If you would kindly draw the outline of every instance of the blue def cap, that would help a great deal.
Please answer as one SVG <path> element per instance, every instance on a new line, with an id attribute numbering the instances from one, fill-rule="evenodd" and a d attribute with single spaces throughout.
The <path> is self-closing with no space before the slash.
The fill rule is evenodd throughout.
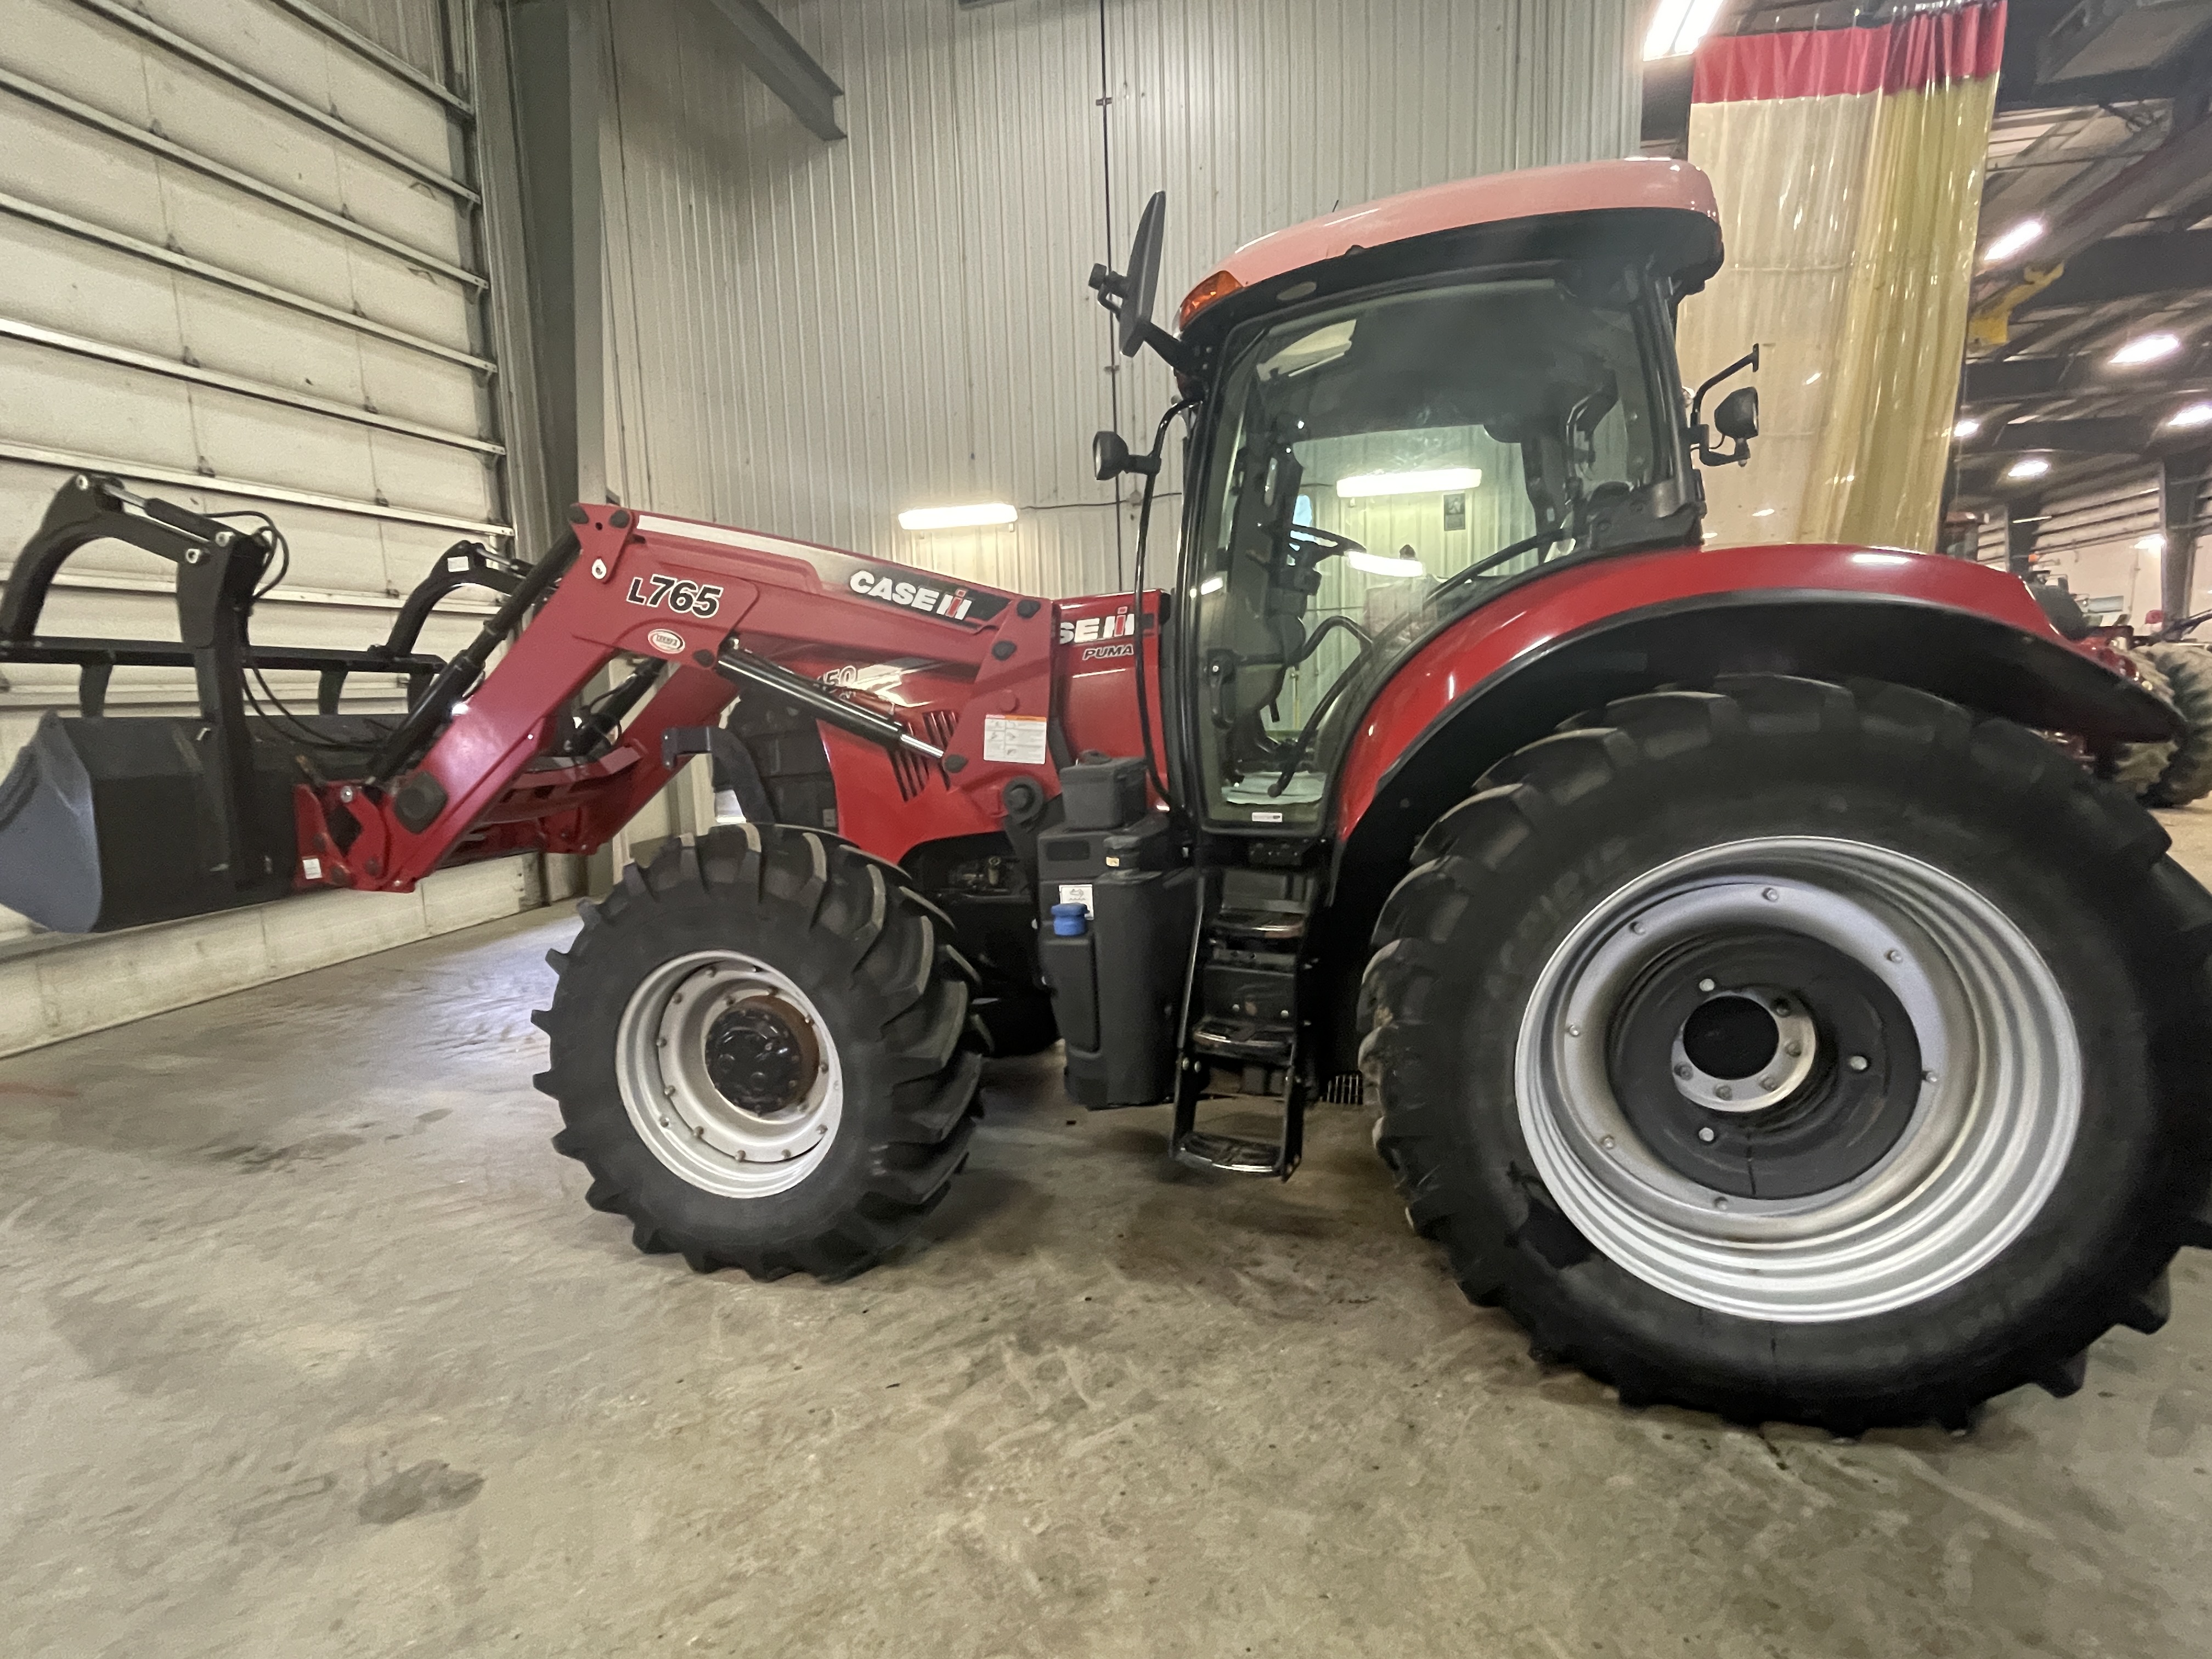
<path id="1" fill-rule="evenodd" d="M 1087 908 L 1079 902 L 1062 902 L 1054 904 L 1051 910 L 1053 930 L 1056 937 L 1081 937 L 1087 932 Z"/>

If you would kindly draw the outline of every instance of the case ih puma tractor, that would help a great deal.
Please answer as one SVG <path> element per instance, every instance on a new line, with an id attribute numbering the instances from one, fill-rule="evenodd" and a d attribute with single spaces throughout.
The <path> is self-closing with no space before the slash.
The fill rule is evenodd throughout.
<path id="1" fill-rule="evenodd" d="M 0 605 L 0 659 L 80 665 L 82 714 L 47 718 L 0 793 L 0 899 L 56 929 L 106 929 L 329 886 L 404 891 L 441 866 L 510 849 L 599 847 L 692 755 L 711 756 L 744 817 L 625 871 L 555 966 L 545 1073 L 594 1205 L 698 1269 L 842 1278 L 876 1263 L 943 1197 L 969 1152 L 984 1056 L 1065 1041 L 1068 1091 L 1089 1108 L 1168 1106 L 1176 1159 L 1254 1176 L 1290 1176 L 1310 1104 L 1364 1098 L 1413 1227 L 1440 1246 L 1464 1291 L 1635 1401 L 1826 1424 L 1966 1423 L 1981 1401 L 2027 1382 L 2069 1394 L 2109 1327 L 2159 1328 L 2174 1251 L 2212 1243 L 2212 904 L 2128 793 L 2072 759 L 2178 734 L 2169 705 L 2067 644 L 2013 576 L 1943 557 L 1834 545 L 1727 547 L 1702 541 L 1699 465 L 1740 460 L 1756 429 L 1754 392 L 1685 400 L 1674 355 L 1674 312 L 1722 259 L 1709 186 L 1687 167 L 1630 161 L 1480 179 L 1413 192 L 1269 235 L 1237 251 L 1183 301 L 1174 334 L 1152 319 L 1163 214 L 1148 208 L 1126 273 L 1092 273 L 1128 355 L 1149 345 L 1174 366 L 1181 393 L 1146 451 L 1101 434 L 1097 471 L 1141 476 L 1147 521 L 1164 440 L 1181 424 L 1183 514 L 1173 570 L 1129 593 L 1054 602 L 757 533 L 590 502 L 533 565 L 455 549 L 381 647 L 339 653 L 252 645 L 246 622 L 281 544 L 83 477 L 62 488 Z M 182 643 L 49 639 L 36 629 L 55 567 L 100 535 L 175 561 Z M 191 663 L 197 719 L 103 718 L 110 667 Z M 506 592 L 477 641 L 447 662 L 413 649 L 421 612 L 464 580 Z M 249 710 L 248 670 L 320 670 L 321 713 Z M 412 676 L 410 711 L 394 720 L 336 713 L 348 672 Z"/>

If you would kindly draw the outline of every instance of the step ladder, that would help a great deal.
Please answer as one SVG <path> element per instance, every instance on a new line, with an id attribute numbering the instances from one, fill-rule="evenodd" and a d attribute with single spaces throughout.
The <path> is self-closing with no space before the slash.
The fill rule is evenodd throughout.
<path id="1" fill-rule="evenodd" d="M 1187 1034 L 1177 1075 L 1170 1151 L 1176 1161 L 1189 1166 L 1287 1180 L 1300 1162 L 1307 1090 L 1301 1075 L 1294 992 L 1308 919 L 1305 905 L 1292 900 L 1264 900 L 1231 908 L 1221 903 L 1218 882 L 1209 878 L 1200 908 L 1186 981 L 1182 1029 Z M 1273 1142 L 1205 1130 L 1197 1127 L 1200 1106 L 1259 1102 L 1279 1113 L 1280 1131 Z"/>

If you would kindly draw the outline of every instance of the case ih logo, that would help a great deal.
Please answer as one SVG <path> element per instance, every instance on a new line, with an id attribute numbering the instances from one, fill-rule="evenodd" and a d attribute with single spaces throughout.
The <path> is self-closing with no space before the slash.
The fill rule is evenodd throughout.
<path id="1" fill-rule="evenodd" d="M 1007 603 L 1006 596 L 957 586 L 939 586 L 862 568 L 854 571 L 847 584 L 852 592 L 949 621 L 980 623 L 994 617 Z"/>
<path id="2" fill-rule="evenodd" d="M 1086 644 L 1133 636 L 1137 633 L 1134 613 L 1126 609 L 1112 616 L 1087 617 L 1078 620 L 1062 620 L 1058 624 L 1058 643 L 1064 645 L 1080 643 Z"/>

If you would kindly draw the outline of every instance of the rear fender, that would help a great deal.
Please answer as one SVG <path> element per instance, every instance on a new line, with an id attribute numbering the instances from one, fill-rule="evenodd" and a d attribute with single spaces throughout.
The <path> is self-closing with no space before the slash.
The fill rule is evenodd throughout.
<path id="1" fill-rule="evenodd" d="M 1331 993 L 1336 1069 L 1351 1069 L 1352 994 L 1381 903 L 1406 870 L 1418 837 L 1496 762 L 1583 712 L 1663 685 L 1701 685 L 1733 672 L 1788 673 L 1834 680 L 1865 678 L 1909 685 L 2037 729 L 2077 733 L 2094 746 L 2176 736 L 2179 720 L 2160 698 L 2070 645 L 2050 626 L 2023 582 L 1997 569 L 1929 556 L 1833 547 L 1710 550 L 1600 560 L 1525 583 L 1438 634 L 1401 667 L 1364 712 L 1339 788 L 1336 866 L 1322 955 L 1345 978 Z"/>

